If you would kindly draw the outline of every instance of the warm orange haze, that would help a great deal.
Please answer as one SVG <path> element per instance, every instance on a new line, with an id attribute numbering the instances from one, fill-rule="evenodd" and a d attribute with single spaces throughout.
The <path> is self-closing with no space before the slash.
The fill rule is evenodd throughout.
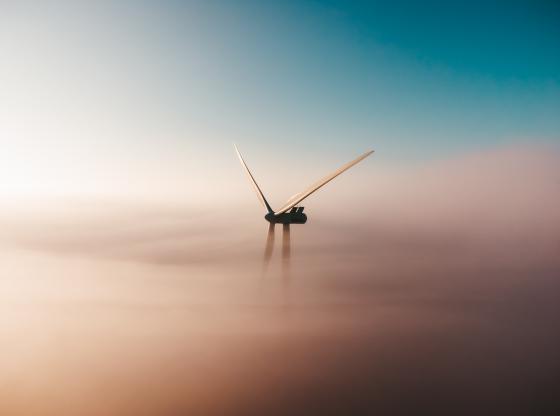
<path id="1" fill-rule="evenodd" d="M 231 181 L 239 181 L 246 192 L 217 206 L 193 205 L 181 198 L 139 203 L 106 199 L 22 201 L 2 204 L 2 274 L 0 295 L 2 352 L 0 360 L 0 413 L 9 415 L 276 414 L 340 414 L 367 409 L 404 414 L 415 406 L 465 415 L 490 398 L 498 408 L 540 412 L 554 398 L 558 371 L 558 331 L 554 319 L 558 316 L 560 207 L 560 155 L 556 149 L 510 148 L 388 173 L 367 164 L 338 179 L 307 202 L 314 215 L 304 227 L 293 227 L 290 283 L 286 289 L 280 275 L 280 259 L 273 258 L 267 275 L 261 276 L 266 224 L 258 217 L 259 207 L 238 165 L 231 164 Z M 237 206 L 234 219 L 224 213 Z M 428 397 L 441 396 L 436 406 Z"/>
<path id="2" fill-rule="evenodd" d="M 331 0 L 149 1 L 0 0 L 0 416 L 363 416 L 549 416 L 560 414 L 560 1 Z"/>

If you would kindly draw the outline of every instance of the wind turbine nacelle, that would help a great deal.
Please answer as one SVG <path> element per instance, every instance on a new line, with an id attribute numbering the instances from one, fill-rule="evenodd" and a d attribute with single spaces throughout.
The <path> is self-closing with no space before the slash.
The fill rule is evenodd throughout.
<path id="1" fill-rule="evenodd" d="M 265 215 L 265 219 L 271 223 L 292 224 L 305 224 L 307 220 L 307 215 L 303 213 L 303 207 L 294 207 L 288 212 L 283 213 L 279 214 L 269 213 Z"/>

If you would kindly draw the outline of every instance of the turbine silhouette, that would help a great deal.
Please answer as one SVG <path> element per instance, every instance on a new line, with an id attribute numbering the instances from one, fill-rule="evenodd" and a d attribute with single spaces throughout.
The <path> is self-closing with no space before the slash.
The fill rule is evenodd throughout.
<path id="1" fill-rule="evenodd" d="M 267 213 L 264 218 L 269 222 L 269 228 L 265 247 L 263 265 L 263 276 L 267 269 L 273 252 L 275 224 L 279 223 L 283 224 L 282 265 L 283 274 L 286 285 L 289 279 L 289 271 L 291 250 L 290 243 L 290 224 L 305 224 L 307 220 L 307 215 L 303 213 L 304 207 L 297 205 L 302 201 L 323 186 L 373 153 L 373 150 L 366 152 L 355 159 L 345 164 L 327 176 L 316 182 L 304 191 L 292 196 L 278 211 L 274 211 L 269 204 L 239 151 L 236 145 L 234 145 L 238 157 L 244 169 L 254 188 L 258 198 L 267 211 Z"/>

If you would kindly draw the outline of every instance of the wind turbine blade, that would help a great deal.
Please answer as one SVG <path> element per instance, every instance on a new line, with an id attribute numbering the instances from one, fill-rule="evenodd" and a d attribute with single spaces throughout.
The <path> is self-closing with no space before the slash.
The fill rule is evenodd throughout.
<path id="1" fill-rule="evenodd" d="M 284 265 L 285 266 L 289 265 L 291 251 L 290 240 L 290 224 L 283 224 L 283 238 L 282 253 L 282 257 Z"/>
<path id="2" fill-rule="evenodd" d="M 295 198 L 293 197 L 288 200 L 285 205 L 280 208 L 275 214 L 276 215 L 283 213 L 287 211 L 298 204 L 310 195 L 329 182 L 333 179 L 361 161 L 374 152 L 373 150 L 367 152 L 363 154 L 357 158 L 347 163 L 329 175 L 317 182 L 312 185 L 306 190 L 298 194 L 297 193 Z"/>
<path id="3" fill-rule="evenodd" d="M 273 223 L 269 223 L 269 225 L 266 243 L 264 254 L 263 273 L 266 271 L 272 255 L 274 243 L 274 238 L 275 224 Z"/>
<path id="4" fill-rule="evenodd" d="M 283 233 L 282 256 L 282 267 L 284 283 L 286 289 L 288 289 L 290 277 L 290 261 L 291 253 L 290 230 L 290 224 L 283 224 Z"/>
<path id="5" fill-rule="evenodd" d="M 266 199 L 260 188 L 254 178 L 243 158 L 238 149 L 236 145 L 234 144 L 235 149 L 238 157 L 248 176 L 262 205 L 266 208 L 269 213 L 272 213 L 273 211 Z"/>

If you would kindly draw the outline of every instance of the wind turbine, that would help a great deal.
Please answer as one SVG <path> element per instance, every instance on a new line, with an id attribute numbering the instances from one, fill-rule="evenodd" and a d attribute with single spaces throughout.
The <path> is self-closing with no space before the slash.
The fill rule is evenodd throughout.
<path id="1" fill-rule="evenodd" d="M 264 255 L 265 267 L 267 266 L 272 254 L 274 242 L 274 232 L 275 224 L 279 223 L 283 224 L 283 239 L 282 252 L 283 264 L 286 265 L 289 260 L 290 254 L 290 224 L 305 224 L 307 220 L 307 215 L 303 213 L 304 207 L 297 205 L 302 201 L 326 184 L 370 155 L 375 151 L 371 150 L 366 152 L 355 159 L 345 164 L 327 176 L 316 182 L 304 191 L 292 196 L 279 210 L 274 211 L 269 204 L 235 144 L 234 145 L 237 155 L 251 182 L 262 205 L 266 208 L 267 212 L 264 218 L 269 222 L 269 226 L 267 240 Z"/>

